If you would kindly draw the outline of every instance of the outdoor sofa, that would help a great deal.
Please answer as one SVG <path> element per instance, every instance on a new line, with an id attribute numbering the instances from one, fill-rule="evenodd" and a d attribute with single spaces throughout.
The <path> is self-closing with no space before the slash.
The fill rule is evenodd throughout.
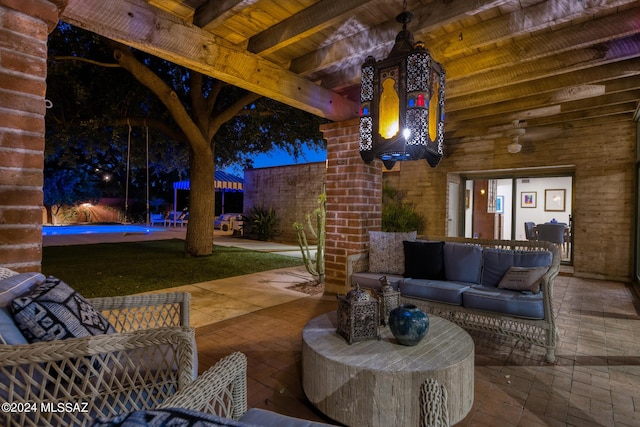
<path id="1" fill-rule="evenodd" d="M 426 312 L 447 319 L 466 329 L 493 332 L 544 347 L 546 359 L 550 363 L 554 361 L 557 333 L 553 303 L 553 280 L 559 274 L 560 256 L 557 245 L 543 241 L 488 240 L 451 237 L 432 239 L 416 239 L 416 233 L 396 233 L 370 232 L 370 251 L 350 256 L 347 264 L 347 276 L 354 287 L 357 283 L 363 288 L 379 292 L 382 277 L 388 279 L 394 289 L 400 292 L 400 302 L 416 305 Z"/>
<path id="2" fill-rule="evenodd" d="M 182 292 L 86 299 L 71 290 L 56 300 L 61 294 L 46 291 L 69 290 L 54 278 L 46 278 L 40 273 L 5 274 L 7 270 L 0 267 L 0 404 L 3 410 L 0 414 L 0 424 L 7 427 L 42 426 L 113 426 L 143 418 L 148 425 L 170 418 L 202 419 L 200 425 L 241 426 L 248 425 L 306 427 L 323 425 L 258 409 L 247 410 L 246 357 L 240 353 L 230 354 L 197 378 L 197 351 L 193 328 L 189 326 L 189 308 L 190 294 Z M 62 334 L 61 330 L 76 337 L 28 343 L 27 337 Z M 81 328 L 101 330 L 105 332 L 78 337 Z M 19 313 L 36 316 L 26 327 Z M 84 314 L 74 318 L 69 312 Z"/>

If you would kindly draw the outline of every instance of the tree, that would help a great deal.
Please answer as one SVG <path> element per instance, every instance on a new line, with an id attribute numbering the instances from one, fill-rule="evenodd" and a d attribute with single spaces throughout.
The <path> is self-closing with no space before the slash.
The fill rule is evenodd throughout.
<path id="1" fill-rule="evenodd" d="M 152 126 L 171 140 L 185 143 L 188 147 L 191 190 L 189 209 L 190 214 L 184 253 L 195 256 L 208 255 L 212 252 L 215 203 L 213 180 L 216 163 L 221 166 L 237 163 L 247 164 L 248 155 L 268 151 L 274 147 L 285 147 L 294 155 L 299 154 L 304 146 L 323 146 L 324 142 L 319 132 L 319 126 L 324 120 L 203 75 L 131 49 L 123 45 L 104 40 L 95 35 L 83 35 L 82 31 L 65 24 L 58 27 L 51 37 L 62 42 L 55 45 L 55 53 L 52 57 L 58 64 L 67 63 L 68 59 L 83 60 L 86 66 L 102 69 L 98 73 L 105 78 L 98 88 L 94 80 L 76 90 L 82 94 L 81 88 L 92 88 L 91 97 L 95 98 L 110 90 L 116 91 L 120 96 L 108 93 L 99 101 L 105 110 L 92 109 L 94 119 L 84 118 L 83 123 L 97 128 L 135 122 Z M 123 68 L 142 85 L 132 86 L 130 80 L 121 81 Z M 104 57 L 110 49 L 113 53 L 114 63 Z M 129 88 L 129 93 L 116 89 L 120 84 Z"/>
<path id="2" fill-rule="evenodd" d="M 95 178 L 93 178 L 85 171 L 81 169 L 61 169 L 45 175 L 43 189 L 44 204 L 47 211 L 47 215 L 53 224 L 57 224 L 57 216 L 61 207 L 66 205 L 73 206 L 77 206 L 82 203 L 92 203 L 101 197 L 101 193 L 96 184 Z"/>

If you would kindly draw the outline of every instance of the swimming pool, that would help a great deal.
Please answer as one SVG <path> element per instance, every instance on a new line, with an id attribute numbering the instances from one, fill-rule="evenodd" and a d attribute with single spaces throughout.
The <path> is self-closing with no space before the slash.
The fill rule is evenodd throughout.
<path id="1" fill-rule="evenodd" d="M 87 224 L 89 225 L 72 225 L 50 226 L 42 226 L 42 232 L 43 236 L 63 235 L 94 234 L 117 233 L 140 233 L 149 234 L 152 232 L 163 231 L 166 229 L 155 227 L 148 227 L 144 225 L 121 224 L 97 225 Z"/>

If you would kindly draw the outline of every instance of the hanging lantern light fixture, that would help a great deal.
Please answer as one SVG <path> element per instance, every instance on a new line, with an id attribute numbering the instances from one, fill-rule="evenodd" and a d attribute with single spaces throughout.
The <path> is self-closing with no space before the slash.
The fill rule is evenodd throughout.
<path id="1" fill-rule="evenodd" d="M 431 167 L 436 167 L 443 155 L 444 135 L 444 98 L 445 72 L 441 65 L 432 58 L 429 51 L 422 42 L 414 43 L 413 34 L 406 29 L 414 14 L 406 10 L 406 0 L 404 10 L 396 18 L 403 26 L 388 57 L 379 61 L 370 55 L 362 65 L 360 123 L 360 141 L 359 148 L 362 159 L 368 164 L 376 158 L 381 159 L 387 169 L 391 169 L 397 161 L 426 159 Z"/>

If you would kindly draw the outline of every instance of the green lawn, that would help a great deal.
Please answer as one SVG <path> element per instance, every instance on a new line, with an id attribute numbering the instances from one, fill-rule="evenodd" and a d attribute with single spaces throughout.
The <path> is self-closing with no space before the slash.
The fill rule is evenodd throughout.
<path id="1" fill-rule="evenodd" d="M 196 283 L 280 268 L 304 265 L 300 259 L 280 255 L 265 253 L 232 247 L 215 246 L 213 254 L 207 257 L 185 257 L 184 252 L 184 241 L 179 239 L 141 242 L 48 247 L 43 247 L 42 273 L 48 276 L 54 276 L 64 281 L 85 297 L 125 295 Z"/>

